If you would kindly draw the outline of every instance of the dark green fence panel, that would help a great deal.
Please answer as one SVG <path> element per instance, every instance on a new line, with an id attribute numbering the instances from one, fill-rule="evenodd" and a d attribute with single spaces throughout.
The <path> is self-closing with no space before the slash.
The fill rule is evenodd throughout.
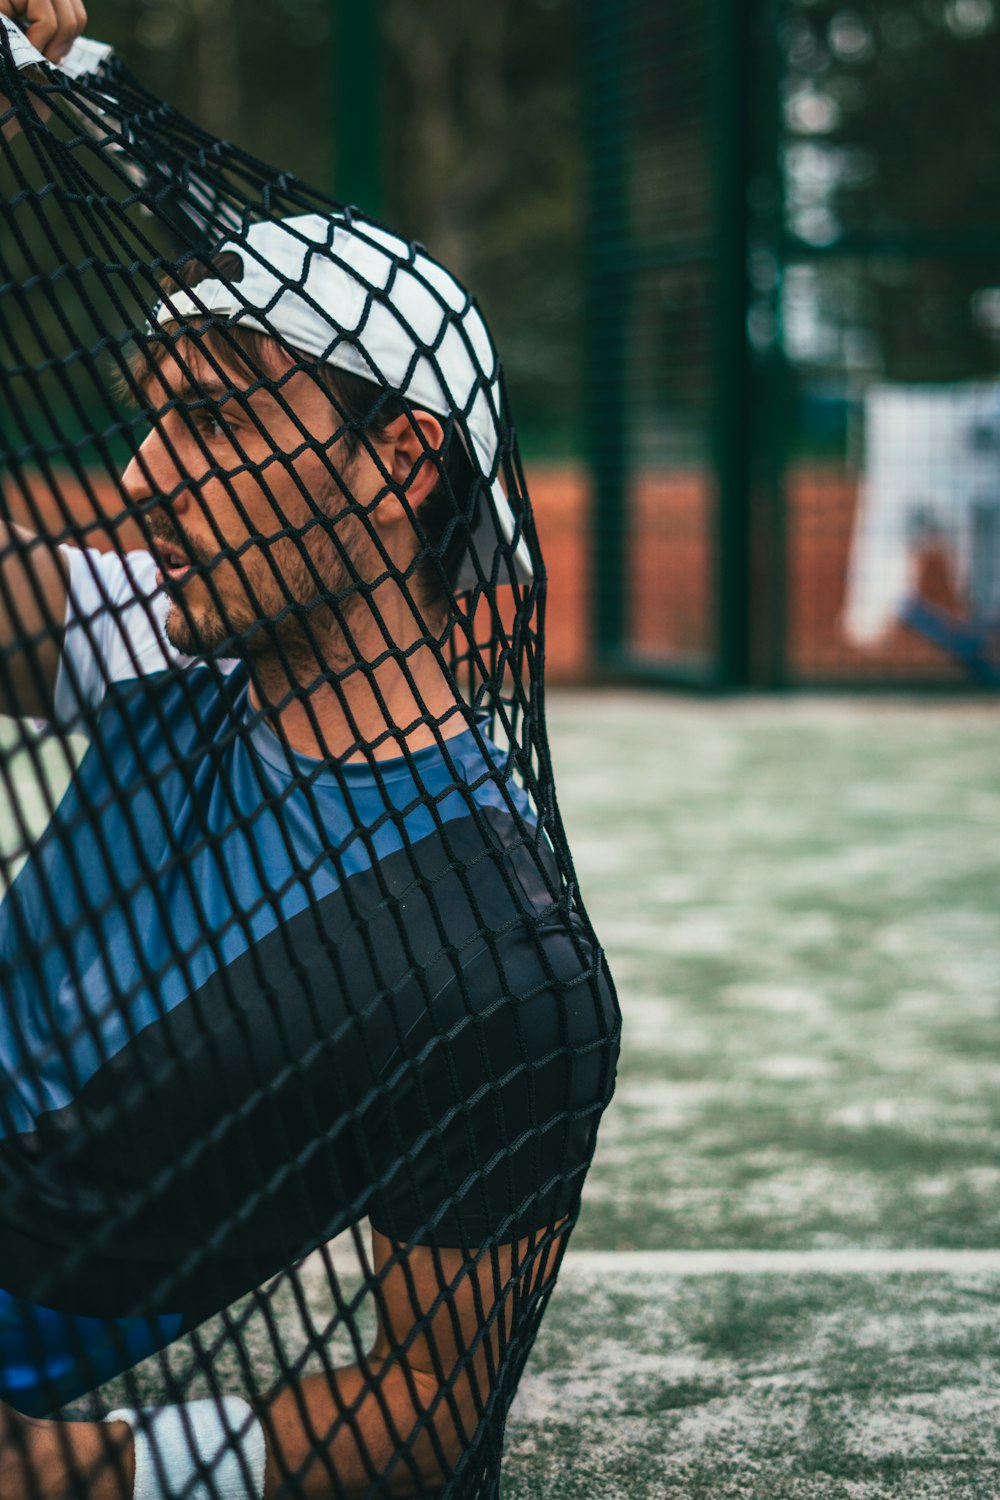
<path id="1" fill-rule="evenodd" d="M 745 258 L 742 202 L 744 83 L 741 7 L 723 0 L 718 3 L 592 0 L 590 33 L 591 65 L 587 98 L 592 130 L 589 333 L 589 434 L 596 493 L 594 540 L 596 647 L 599 667 L 709 684 L 738 680 L 745 674 L 746 472 L 739 431 L 745 404 Z"/>
<path id="2" fill-rule="evenodd" d="M 784 210 L 781 243 L 780 335 L 784 372 L 783 494 L 786 516 L 784 678 L 791 683 L 1000 684 L 1000 118 L 995 82 L 1000 64 L 1000 15 L 992 0 L 942 0 L 905 8 L 878 0 L 852 4 L 780 2 L 775 33 L 782 84 L 778 167 Z"/>
<path id="3" fill-rule="evenodd" d="M 1000 93 L 1000 4 L 995 0 L 853 0 L 762 0 L 610 4 L 594 0 L 591 13 L 592 210 L 591 219 L 590 433 L 597 497 L 595 548 L 599 665 L 711 685 L 996 685 L 1000 680 Z"/>
<path id="4" fill-rule="evenodd" d="M 383 70 L 380 4 L 375 0 L 341 0 L 331 32 L 333 43 L 331 74 L 333 84 L 335 160 L 334 193 L 343 201 L 357 205 L 376 217 L 383 213 Z"/>

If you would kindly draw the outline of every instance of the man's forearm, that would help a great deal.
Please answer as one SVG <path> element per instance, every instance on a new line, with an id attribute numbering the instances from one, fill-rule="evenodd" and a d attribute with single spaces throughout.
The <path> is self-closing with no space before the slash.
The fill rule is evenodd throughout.
<path id="1" fill-rule="evenodd" d="M 0 712 L 18 716 L 46 716 L 50 711 L 57 669 L 62 623 L 65 617 L 68 573 L 58 549 L 19 527 L 0 521 L 0 708 Z"/>

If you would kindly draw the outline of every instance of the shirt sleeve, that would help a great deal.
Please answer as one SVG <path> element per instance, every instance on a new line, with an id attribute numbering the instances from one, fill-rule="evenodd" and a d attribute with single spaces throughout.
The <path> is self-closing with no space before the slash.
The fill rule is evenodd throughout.
<path id="1" fill-rule="evenodd" d="M 88 711 L 100 706 L 109 684 L 161 671 L 174 664 L 186 664 L 190 660 L 169 644 L 163 627 L 170 602 L 155 582 L 156 562 L 150 553 L 138 551 L 120 555 L 73 547 L 61 548 L 69 572 L 64 637 L 56 679 L 53 719 L 70 728 Z"/>

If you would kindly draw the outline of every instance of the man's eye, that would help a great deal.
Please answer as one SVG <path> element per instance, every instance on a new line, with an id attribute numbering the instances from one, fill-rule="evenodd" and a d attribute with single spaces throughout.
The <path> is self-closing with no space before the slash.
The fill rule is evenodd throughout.
<path id="1" fill-rule="evenodd" d="M 196 421 L 203 434 L 209 438 L 214 439 L 226 436 L 228 430 L 223 420 L 217 413 L 203 409 L 196 414 Z"/>

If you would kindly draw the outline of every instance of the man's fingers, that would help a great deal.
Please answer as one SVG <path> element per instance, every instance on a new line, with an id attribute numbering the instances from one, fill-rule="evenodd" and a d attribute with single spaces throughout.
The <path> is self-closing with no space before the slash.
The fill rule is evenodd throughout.
<path id="1" fill-rule="evenodd" d="M 28 39 L 49 61 L 58 62 L 66 55 L 73 43 L 85 28 L 87 17 L 82 0 L 0 0 L 0 13 L 25 24 Z"/>
<path id="2" fill-rule="evenodd" d="M 55 11 L 54 0 L 3 0 L 3 10 L 9 17 L 22 23 L 25 27 L 28 38 L 38 51 L 48 56 L 47 50 L 51 45 L 58 29 L 58 22 Z"/>
<path id="3" fill-rule="evenodd" d="M 62 55 L 69 51 L 73 44 L 86 27 L 87 13 L 82 0 L 55 0 L 59 29 L 55 40 L 57 45 L 62 48 Z"/>
<path id="4" fill-rule="evenodd" d="M 28 38 L 39 51 L 45 54 L 57 31 L 57 22 L 53 0 L 6 0 L 4 7 L 5 13 L 25 26 Z"/>
<path id="5" fill-rule="evenodd" d="M 54 29 L 46 48 L 40 48 L 51 62 L 59 62 L 66 55 L 86 24 L 86 12 L 78 0 L 44 0 L 52 8 L 54 20 Z M 29 33 L 36 46 L 40 45 L 34 38 L 33 34 Z"/>

